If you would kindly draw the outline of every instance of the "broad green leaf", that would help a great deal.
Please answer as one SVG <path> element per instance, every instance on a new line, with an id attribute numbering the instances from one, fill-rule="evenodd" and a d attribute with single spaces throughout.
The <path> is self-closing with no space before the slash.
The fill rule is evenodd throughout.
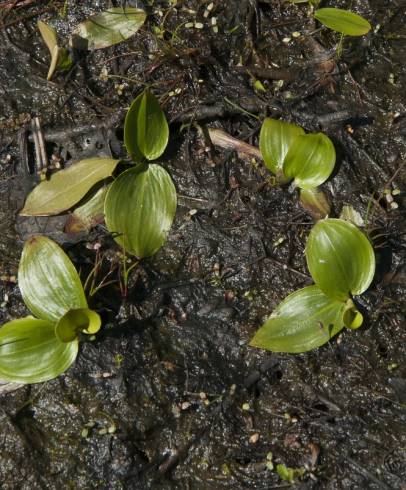
<path id="1" fill-rule="evenodd" d="M 70 259 L 58 245 L 50 239 L 44 236 L 37 235 L 29 238 L 24 245 L 18 273 L 18 282 L 24 302 L 33 314 L 44 320 L 56 322 L 70 309 L 88 308 L 82 285 L 78 274 Z"/>
<path id="2" fill-rule="evenodd" d="M 146 17 L 146 12 L 141 9 L 130 7 L 113 7 L 99 14 L 92 16 L 88 19 L 77 26 L 72 35 L 71 44 L 74 48 L 92 50 L 104 48 L 111 46 L 126 40 L 132 36 L 141 28 L 145 21 Z"/>
<path id="3" fill-rule="evenodd" d="M 50 66 L 47 77 L 47 80 L 50 80 L 53 74 L 57 68 L 64 70 L 68 69 L 72 65 L 72 61 L 69 54 L 68 50 L 65 48 L 61 48 L 58 46 L 58 42 L 56 33 L 55 29 L 48 25 L 42 21 L 38 21 L 37 25 L 39 29 L 41 35 L 50 53 L 51 57 L 51 61 Z"/>
<path id="4" fill-rule="evenodd" d="M 373 249 L 368 239 L 357 227 L 350 223 L 339 219 L 326 219 L 316 223 L 310 233 L 306 246 L 306 254 L 307 264 L 314 281 L 326 295 L 336 300 L 345 301 L 352 295 L 359 295 L 367 289 L 372 281 L 375 270 L 375 258 Z"/>
<path id="5" fill-rule="evenodd" d="M 371 28 L 370 24 L 366 19 L 359 15 L 349 11 L 337 8 L 322 8 L 315 11 L 314 15 L 317 20 L 327 27 L 335 31 L 345 35 L 360 36 L 368 33 Z"/>
<path id="6" fill-rule="evenodd" d="M 108 186 L 104 186 L 99 189 L 85 202 L 80 207 L 79 205 L 68 218 L 65 225 L 65 233 L 78 233 L 82 231 L 87 231 L 97 224 L 102 223 L 104 219 L 104 202 L 108 190 Z"/>
<path id="7" fill-rule="evenodd" d="M 78 340 L 62 344 L 55 335 L 55 327 L 53 323 L 29 317 L 9 322 L 0 328 L 0 379 L 13 382 L 26 383 L 34 383 L 43 382 L 55 378 L 67 370 L 76 358 L 78 351 Z"/>
<path id="8" fill-rule="evenodd" d="M 90 158 L 78 162 L 63 170 L 58 171 L 51 176 L 49 180 L 42 181 L 29 195 L 26 201 L 25 205 L 20 214 L 23 216 L 34 216 L 55 215 L 69 209 L 85 196 L 88 191 L 98 182 L 111 175 L 115 169 L 119 161 L 114 159 L 104 158 Z"/>
<path id="9" fill-rule="evenodd" d="M 317 286 L 313 285 L 296 291 L 288 296 L 279 304 L 265 324 L 258 330 L 249 345 L 276 352 L 301 353 L 319 347 L 328 341 L 344 327 L 343 315 L 346 308 L 345 303 L 328 298 Z"/>
<path id="10" fill-rule="evenodd" d="M 304 134 L 304 130 L 300 127 L 296 125 L 278 120 L 267 118 L 263 122 L 260 133 L 259 145 L 262 156 L 267 167 L 275 174 L 281 174 L 284 160 L 289 148 L 297 137 Z"/>
<path id="11" fill-rule="evenodd" d="M 79 309 L 72 309 L 65 313 L 59 320 L 55 327 L 55 333 L 58 339 L 62 342 L 70 342 L 78 338 L 79 333 L 94 334 L 99 330 L 101 325 L 101 320 L 99 315 L 94 311 L 87 308 L 83 308 Z"/>
<path id="12" fill-rule="evenodd" d="M 124 142 L 127 150 L 134 161 L 140 162 L 145 158 L 148 160 L 153 160 L 159 157 L 164 151 L 168 143 L 169 133 L 168 123 L 156 97 L 150 91 L 143 91 L 132 103 L 126 115 L 124 127 Z"/>
<path id="13" fill-rule="evenodd" d="M 327 199 L 325 195 L 321 190 L 316 187 L 311 189 L 300 189 L 300 204 L 313 218 L 318 219 L 322 219 L 326 217 L 330 214 L 330 204 Z"/>
<path id="14" fill-rule="evenodd" d="M 111 186 L 106 196 L 105 209 L 105 218 L 107 227 L 115 236 L 115 240 L 128 252 L 140 258 L 153 255 L 164 243 L 175 216 L 177 200 L 176 191 L 170 175 L 160 165 L 152 164 L 145 170 L 134 168 L 126 171 L 119 176 Z"/>
<path id="15" fill-rule="evenodd" d="M 284 175 L 289 179 L 294 179 L 296 186 L 305 189 L 315 188 L 327 180 L 334 168 L 336 156 L 334 146 L 330 139 L 325 135 L 321 133 L 309 134 L 299 136 L 294 140 L 290 146 L 284 161 L 283 168 Z"/>

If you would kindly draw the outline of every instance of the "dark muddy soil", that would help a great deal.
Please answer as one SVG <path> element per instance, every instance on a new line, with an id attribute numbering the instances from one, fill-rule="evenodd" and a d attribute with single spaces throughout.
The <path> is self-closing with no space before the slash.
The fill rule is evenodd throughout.
<path id="1" fill-rule="evenodd" d="M 270 462 L 303 470 L 292 487 L 308 489 L 404 489 L 406 485 L 406 413 L 405 323 L 406 295 L 405 235 L 406 131 L 405 4 L 399 0 L 364 0 L 323 2 L 323 6 L 351 7 L 372 21 L 373 31 L 365 37 L 346 39 L 340 59 L 335 54 L 338 36 L 313 24 L 306 4 L 291 5 L 278 0 L 215 0 L 207 18 L 208 0 L 149 1 L 147 23 L 135 37 L 115 47 L 78 55 L 73 71 L 45 82 L 49 58 L 36 29 L 37 19 L 50 20 L 65 43 L 73 26 L 110 2 L 10 1 L 0 2 L 0 215 L 1 317 L 4 322 L 26 313 L 15 280 L 23 239 L 31 233 L 43 232 L 62 243 L 85 278 L 95 259 L 94 243 L 100 243 L 107 268 L 118 250 L 101 224 L 88 235 L 71 236 L 63 232 L 66 216 L 23 220 L 16 216 L 35 180 L 33 145 L 29 139 L 30 120 L 39 115 L 50 156 L 53 152 L 68 160 L 96 154 L 126 157 L 121 143 L 123 115 L 130 102 L 146 85 L 151 83 L 171 123 L 171 143 L 160 162 L 171 174 L 180 197 L 177 216 L 166 245 L 131 276 L 127 300 L 123 300 L 117 284 L 101 290 L 93 303 L 104 319 L 104 328 L 95 341 L 82 344 L 78 360 L 66 374 L 46 384 L 28 386 L 0 395 L 0 489 L 265 489 L 290 487 L 290 482 L 282 481 Z M 346 331 L 318 350 L 302 355 L 277 355 L 247 346 L 255 331 L 287 294 L 310 282 L 303 254 L 306 238 L 314 220 L 299 206 L 297 193 L 273 186 L 261 163 L 209 145 L 203 135 L 206 127 L 220 128 L 240 139 L 257 146 L 260 122 L 249 114 L 277 116 L 304 126 L 309 131 L 324 130 L 334 142 L 339 157 L 335 174 L 323 187 L 337 217 L 345 203 L 367 218 L 367 231 L 373 236 L 379 266 L 373 286 L 358 300 L 367 320 L 359 331 Z M 403 191 L 393 196 L 397 207 L 389 203 L 384 189 Z M 261 81 L 266 91 L 255 92 L 255 77 Z M 189 22 L 202 22 L 203 29 L 184 27 Z M 212 30 L 215 17 L 219 32 Z"/>

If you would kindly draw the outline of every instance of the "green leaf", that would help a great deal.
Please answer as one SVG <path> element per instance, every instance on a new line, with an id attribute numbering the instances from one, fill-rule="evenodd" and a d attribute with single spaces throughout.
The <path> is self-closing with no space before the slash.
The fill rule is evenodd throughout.
<path id="1" fill-rule="evenodd" d="M 90 158 L 78 162 L 63 170 L 58 171 L 51 176 L 49 180 L 44 181 L 37 185 L 27 198 L 25 205 L 20 214 L 23 216 L 36 216 L 53 215 L 58 214 L 74 206 L 96 183 L 112 174 L 120 160 L 105 158 Z"/>
<path id="2" fill-rule="evenodd" d="M 316 187 L 311 189 L 300 189 L 300 204 L 313 218 L 318 219 L 322 219 L 326 217 L 330 214 L 330 204 L 327 199 L 325 194 L 321 190 Z"/>
<path id="3" fill-rule="evenodd" d="M 115 234 L 115 240 L 127 251 L 139 258 L 153 255 L 164 243 L 175 216 L 177 201 L 176 191 L 171 178 L 164 168 L 156 164 L 151 164 L 145 171 L 138 167 L 128 170 L 120 175 L 111 186 L 107 194 L 105 205 L 105 218 L 107 227 L 111 233 Z"/>
<path id="4" fill-rule="evenodd" d="M 150 91 L 143 91 L 132 103 L 126 115 L 124 127 L 124 142 L 128 152 L 135 162 L 140 162 L 145 158 L 148 160 L 153 160 L 159 157 L 164 151 L 168 143 L 169 133 L 168 123 L 156 97 Z"/>
<path id="5" fill-rule="evenodd" d="M 93 50 L 108 47 L 124 41 L 132 36 L 141 28 L 145 21 L 146 17 L 145 11 L 141 9 L 129 7 L 114 7 L 91 17 L 77 26 L 72 35 L 71 44 L 75 49 L 82 49 Z"/>
<path id="6" fill-rule="evenodd" d="M 13 382 L 26 383 L 34 383 L 43 382 L 55 378 L 67 370 L 76 358 L 78 351 L 78 344 L 77 340 L 67 343 L 61 343 L 56 337 L 54 324 L 46 321 L 27 317 L 7 323 L 0 330 L 0 379 Z"/>
<path id="7" fill-rule="evenodd" d="M 62 342 L 70 342 L 78 338 L 79 333 L 93 334 L 100 330 L 101 322 L 100 316 L 94 311 L 87 308 L 82 308 L 80 309 L 72 309 L 65 313 L 59 320 L 55 327 L 55 333 L 58 339 Z"/>
<path id="8" fill-rule="evenodd" d="M 317 286 L 313 285 L 296 291 L 288 296 L 279 304 L 265 324 L 258 330 L 249 345 L 276 352 L 300 353 L 314 349 L 326 343 L 344 327 L 343 316 L 346 307 L 345 303 L 333 300 L 327 297 Z"/>
<path id="9" fill-rule="evenodd" d="M 267 118 L 263 122 L 260 133 L 259 145 L 262 156 L 267 167 L 275 174 L 281 174 L 284 160 L 289 148 L 297 137 L 304 134 L 304 130 L 300 127 L 296 125 L 278 120 Z"/>
<path id="10" fill-rule="evenodd" d="M 345 35 L 360 36 L 368 33 L 371 28 L 370 24 L 366 19 L 359 15 L 349 11 L 337 8 L 322 8 L 315 11 L 314 15 L 317 20 L 327 27 L 335 31 Z"/>
<path id="11" fill-rule="evenodd" d="M 80 207 L 79 205 L 68 218 L 65 225 L 65 233 L 78 233 L 82 231 L 87 231 L 97 224 L 102 223 L 104 219 L 104 205 L 105 199 L 109 186 L 104 186 L 99 189 L 85 202 Z"/>
<path id="12" fill-rule="evenodd" d="M 336 156 L 334 146 L 330 139 L 325 135 L 321 133 L 309 134 L 299 136 L 294 140 L 290 146 L 284 161 L 283 168 L 284 175 L 289 179 L 294 179 L 296 186 L 305 189 L 315 188 L 327 180 L 334 168 Z"/>
<path id="13" fill-rule="evenodd" d="M 33 314 L 44 320 L 56 322 L 70 309 L 88 308 L 82 285 L 78 274 L 70 259 L 58 245 L 50 239 L 44 236 L 37 235 L 29 238 L 24 245 L 18 273 L 18 282 L 24 302 Z"/>
<path id="14" fill-rule="evenodd" d="M 372 281 L 375 270 L 375 258 L 373 249 L 368 239 L 357 227 L 350 223 L 339 219 L 325 219 L 317 223 L 311 230 L 306 246 L 306 254 L 307 264 L 314 281 L 326 295 L 336 300 L 345 301 L 352 295 L 358 295 L 365 291 Z"/>

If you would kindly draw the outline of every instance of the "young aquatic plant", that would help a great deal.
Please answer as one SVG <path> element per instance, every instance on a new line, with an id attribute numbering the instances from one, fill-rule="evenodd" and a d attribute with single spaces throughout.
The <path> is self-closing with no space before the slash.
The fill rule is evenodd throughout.
<path id="1" fill-rule="evenodd" d="M 169 130 L 165 115 L 155 97 L 150 91 L 146 90 L 137 97 L 132 104 L 126 116 L 124 127 L 124 142 L 130 156 L 138 165 L 124 172 L 112 183 L 108 191 L 105 202 L 105 218 L 107 227 L 117 242 L 124 250 L 140 259 L 155 254 L 165 241 L 176 213 L 177 200 L 176 189 L 170 176 L 164 168 L 157 164 L 147 163 L 161 156 L 167 146 L 169 135 Z"/>
<path id="2" fill-rule="evenodd" d="M 157 99 L 149 90 L 144 90 L 132 103 L 127 113 L 124 126 L 124 142 L 129 155 L 135 165 L 118 176 L 114 182 L 103 188 L 97 188 L 100 182 L 111 177 L 120 160 L 108 158 L 91 158 L 80 161 L 51 175 L 49 179 L 43 181 L 30 193 L 20 214 L 24 216 L 42 216 L 59 214 L 74 207 L 83 199 L 88 198 L 69 216 L 65 229 L 68 233 L 89 229 L 92 225 L 101 221 L 104 215 L 107 227 L 117 242 L 124 250 L 140 259 L 154 254 L 164 243 L 168 234 L 176 212 L 177 200 L 176 189 L 168 172 L 158 164 L 149 162 L 159 158 L 165 150 L 169 140 L 169 129 L 167 121 Z"/>
<path id="3" fill-rule="evenodd" d="M 300 203 L 312 216 L 318 219 L 325 218 L 329 213 L 330 207 L 324 193 L 317 188 L 328 179 L 334 168 L 336 157 L 334 145 L 328 137 L 322 133 L 306 134 L 301 126 L 270 118 L 266 118 L 263 122 L 260 133 L 259 144 L 262 157 L 268 169 L 275 174 L 278 182 L 283 184 L 293 180 L 293 184 L 300 189 Z"/>
<path id="4" fill-rule="evenodd" d="M 256 333 L 249 345 L 273 351 L 295 353 L 304 352 L 318 347 L 324 344 L 345 327 L 352 329 L 360 327 L 363 321 L 363 316 L 355 307 L 352 296 L 362 294 L 369 286 L 375 273 L 375 258 L 373 249 L 368 239 L 355 225 L 340 219 L 329 218 L 317 222 L 310 232 L 305 249 L 307 264 L 315 284 L 296 291 L 291 294 L 280 303 L 266 322 Z"/>
<path id="5" fill-rule="evenodd" d="M 0 328 L 0 380 L 22 383 L 36 383 L 53 379 L 67 370 L 76 359 L 80 333 L 93 334 L 100 330 L 101 321 L 99 315 L 89 308 L 79 276 L 70 259 L 56 243 L 44 236 L 39 235 L 29 238 L 25 243 L 19 267 L 18 276 L 19 287 L 26 306 L 34 315 L 8 322 Z"/>

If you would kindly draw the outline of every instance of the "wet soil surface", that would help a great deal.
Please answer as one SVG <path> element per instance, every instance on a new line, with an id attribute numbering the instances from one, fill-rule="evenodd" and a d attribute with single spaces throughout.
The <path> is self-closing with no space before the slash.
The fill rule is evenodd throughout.
<path id="1" fill-rule="evenodd" d="M 135 37 L 117 46 L 77 56 L 74 70 L 45 82 L 49 57 L 36 28 L 37 19 L 49 20 L 65 44 L 74 25 L 111 4 L 107 2 L 1 2 L 0 61 L 0 215 L 1 315 L 3 322 L 27 313 L 14 279 L 24 238 L 31 233 L 43 232 L 62 243 L 85 278 L 95 260 L 94 244 L 100 244 L 105 268 L 115 263 L 118 250 L 102 225 L 85 235 L 74 236 L 63 233 L 66 216 L 23 220 L 16 216 L 35 180 L 32 142 L 23 147 L 30 120 L 39 115 L 47 143 L 48 157 L 53 153 L 67 161 L 95 154 L 126 157 L 121 144 L 123 115 L 130 102 L 146 85 L 151 83 L 171 123 L 171 144 L 160 161 L 173 177 L 179 196 L 177 216 L 166 245 L 132 274 L 125 301 L 116 283 L 100 291 L 92 300 L 104 321 L 103 330 L 94 341 L 83 343 L 76 364 L 56 380 L 0 394 L 0 489 L 266 489 L 286 487 L 336 489 L 400 489 L 406 486 L 405 249 L 406 117 L 405 4 L 400 1 L 365 0 L 329 2 L 329 6 L 351 7 L 372 21 L 373 32 L 361 38 L 345 39 L 341 58 L 334 56 L 338 36 L 313 24 L 306 4 L 292 5 L 274 0 L 237 0 L 206 2 L 205 1 L 149 2 L 147 23 Z M 350 204 L 365 218 L 376 249 L 378 269 L 373 286 L 358 300 L 366 321 L 359 331 L 346 331 L 321 348 L 303 355 L 278 355 L 247 346 L 255 331 L 287 294 L 311 282 L 303 255 L 306 238 L 314 221 L 300 206 L 296 192 L 274 186 L 262 164 L 227 150 L 211 147 L 203 135 L 206 127 L 218 128 L 257 146 L 260 122 L 249 114 L 277 116 L 304 126 L 307 131 L 324 131 L 333 140 L 339 157 L 335 174 L 323 187 L 337 217 L 344 204 Z M 294 484 L 281 480 L 271 464 L 302 469 Z M 384 190 L 400 189 L 393 207 Z M 255 91 L 255 78 L 261 81 L 265 91 Z M 184 26 L 193 21 L 203 24 L 203 29 Z"/>

